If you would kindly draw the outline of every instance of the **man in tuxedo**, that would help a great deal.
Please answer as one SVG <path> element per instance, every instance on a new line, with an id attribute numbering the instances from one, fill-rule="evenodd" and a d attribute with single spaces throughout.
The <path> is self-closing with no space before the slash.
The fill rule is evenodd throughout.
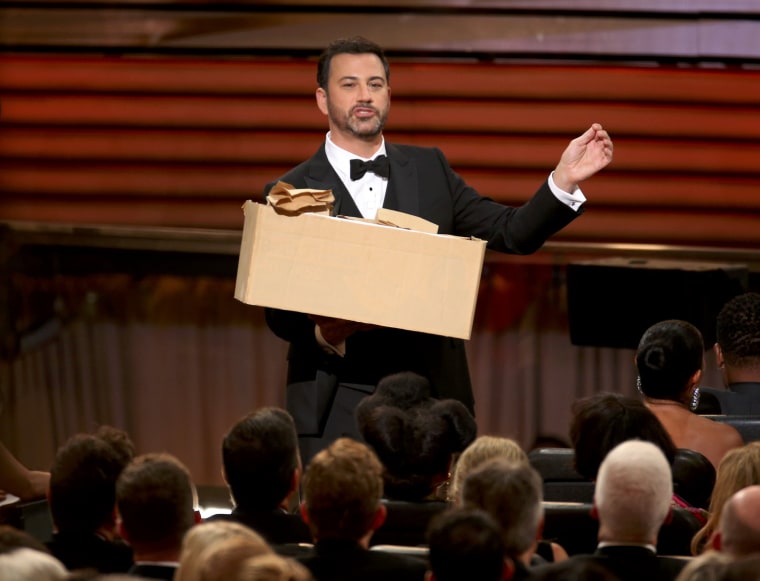
<path id="1" fill-rule="evenodd" d="M 116 484 L 116 502 L 121 536 L 133 547 L 135 563 L 129 571 L 130 575 L 151 579 L 173 579 L 178 566 L 184 535 L 193 526 L 200 521 L 200 513 L 195 509 L 197 502 L 197 493 L 188 469 L 175 457 L 166 453 L 152 453 L 136 457 L 121 473 Z"/>
<path id="2" fill-rule="evenodd" d="M 316 100 L 319 109 L 328 119 L 329 131 L 315 155 L 278 179 L 295 187 L 332 190 L 335 200 L 333 214 L 373 219 L 380 206 L 418 216 L 438 225 L 439 233 L 475 237 L 487 241 L 488 249 L 517 254 L 530 254 L 583 211 L 584 196 L 577 185 L 611 162 L 613 143 L 601 125 L 595 123 L 565 149 L 556 168 L 528 202 L 519 207 L 508 207 L 481 196 L 452 170 L 440 149 L 386 143 L 382 132 L 390 109 L 389 64 L 381 48 L 367 39 L 356 37 L 332 42 L 318 60 Z M 267 322 L 276 335 L 289 342 L 287 407 L 296 420 L 304 464 L 318 450 L 340 435 L 357 436 L 352 411 L 360 398 L 371 391 L 382 377 L 400 371 L 412 371 L 429 378 L 435 397 L 459 399 L 474 413 L 474 402 L 463 341 L 456 339 L 284 311 L 267 309 Z M 276 182 L 268 184 L 267 193 Z"/>
<path id="3" fill-rule="evenodd" d="M 613 448 L 602 462 L 595 485 L 594 508 L 599 524 L 597 549 L 592 555 L 579 554 L 559 563 L 535 566 L 533 571 L 539 579 L 543 577 L 555 578 L 563 572 L 574 571 L 587 561 L 600 565 L 621 581 L 673 581 L 687 562 L 685 559 L 657 555 L 656 548 L 659 530 L 670 514 L 673 491 L 671 469 L 663 452 L 654 443 L 638 440 L 628 440 Z M 573 578 L 583 581 L 595 577 L 590 570 L 588 576 L 578 572 Z"/>
<path id="4" fill-rule="evenodd" d="M 234 424 L 224 437 L 222 445 L 222 454 L 224 475 L 235 506 L 231 514 L 214 515 L 208 520 L 233 520 L 253 529 L 272 545 L 311 542 L 310 531 L 299 515 L 290 512 L 291 500 L 297 495 L 302 471 L 295 426 L 292 418 L 285 409 L 274 407 L 264 407 L 250 413 Z"/>

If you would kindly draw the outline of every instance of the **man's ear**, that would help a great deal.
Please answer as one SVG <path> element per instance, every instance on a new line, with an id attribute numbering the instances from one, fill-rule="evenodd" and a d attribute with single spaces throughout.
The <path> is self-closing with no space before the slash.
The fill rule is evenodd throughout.
<path id="1" fill-rule="evenodd" d="M 511 558 L 505 558 L 504 563 L 502 574 L 502 581 L 511 581 L 514 576 L 516 568 L 514 562 Z"/>
<path id="2" fill-rule="evenodd" d="M 381 503 L 378 508 L 376 512 L 371 525 L 370 530 L 374 531 L 380 528 L 384 523 L 386 519 L 387 515 L 387 507 Z"/>
<path id="3" fill-rule="evenodd" d="M 720 551 L 722 546 L 722 536 L 720 532 L 721 531 L 716 531 L 713 535 L 711 540 L 712 548 L 717 551 Z"/>
<path id="4" fill-rule="evenodd" d="M 322 87 L 318 87 L 315 94 L 317 105 L 319 109 L 324 115 L 328 115 L 327 93 Z"/>
<path id="5" fill-rule="evenodd" d="M 123 540 L 129 545 L 129 539 L 124 527 L 122 519 L 120 517 L 116 517 L 115 525 L 117 534 Z"/>
<path id="6" fill-rule="evenodd" d="M 310 521 L 305 501 L 301 501 L 299 505 L 299 509 L 300 513 L 302 519 L 305 524 L 310 525 Z"/>
<path id="7" fill-rule="evenodd" d="M 716 359 L 717 366 L 722 369 L 725 365 L 724 357 L 720 345 L 716 342 L 713 347 Z"/>

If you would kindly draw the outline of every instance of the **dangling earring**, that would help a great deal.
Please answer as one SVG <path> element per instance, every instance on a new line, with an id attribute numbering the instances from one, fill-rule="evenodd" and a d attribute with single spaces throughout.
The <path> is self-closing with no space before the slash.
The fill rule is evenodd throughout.
<path id="1" fill-rule="evenodd" d="M 694 388 L 692 393 L 689 405 L 689 409 L 693 412 L 697 410 L 699 404 L 701 392 L 698 386 Z"/>
<path id="2" fill-rule="evenodd" d="M 641 395 L 644 395 L 641 384 L 641 380 L 640 376 L 637 376 L 636 381 L 636 387 L 638 391 Z"/>

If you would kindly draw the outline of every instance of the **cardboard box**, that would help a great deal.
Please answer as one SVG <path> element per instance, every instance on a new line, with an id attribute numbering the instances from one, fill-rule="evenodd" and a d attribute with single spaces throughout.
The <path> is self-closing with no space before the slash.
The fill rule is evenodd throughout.
<path id="1" fill-rule="evenodd" d="M 465 339 L 470 338 L 485 250 L 485 241 L 467 238 L 421 232 L 361 221 L 310 213 L 294 216 L 278 215 L 272 207 L 248 200 L 243 207 L 245 219 L 234 298 L 248 304 L 277 308 Z"/>

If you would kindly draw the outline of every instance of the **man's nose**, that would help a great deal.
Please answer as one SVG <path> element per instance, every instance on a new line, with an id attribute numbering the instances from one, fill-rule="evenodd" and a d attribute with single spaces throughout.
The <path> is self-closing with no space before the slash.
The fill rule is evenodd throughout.
<path id="1" fill-rule="evenodd" d="M 369 102 L 372 100 L 371 93 L 368 86 L 364 84 L 359 84 L 359 94 L 358 96 L 360 101 L 365 102 Z"/>

